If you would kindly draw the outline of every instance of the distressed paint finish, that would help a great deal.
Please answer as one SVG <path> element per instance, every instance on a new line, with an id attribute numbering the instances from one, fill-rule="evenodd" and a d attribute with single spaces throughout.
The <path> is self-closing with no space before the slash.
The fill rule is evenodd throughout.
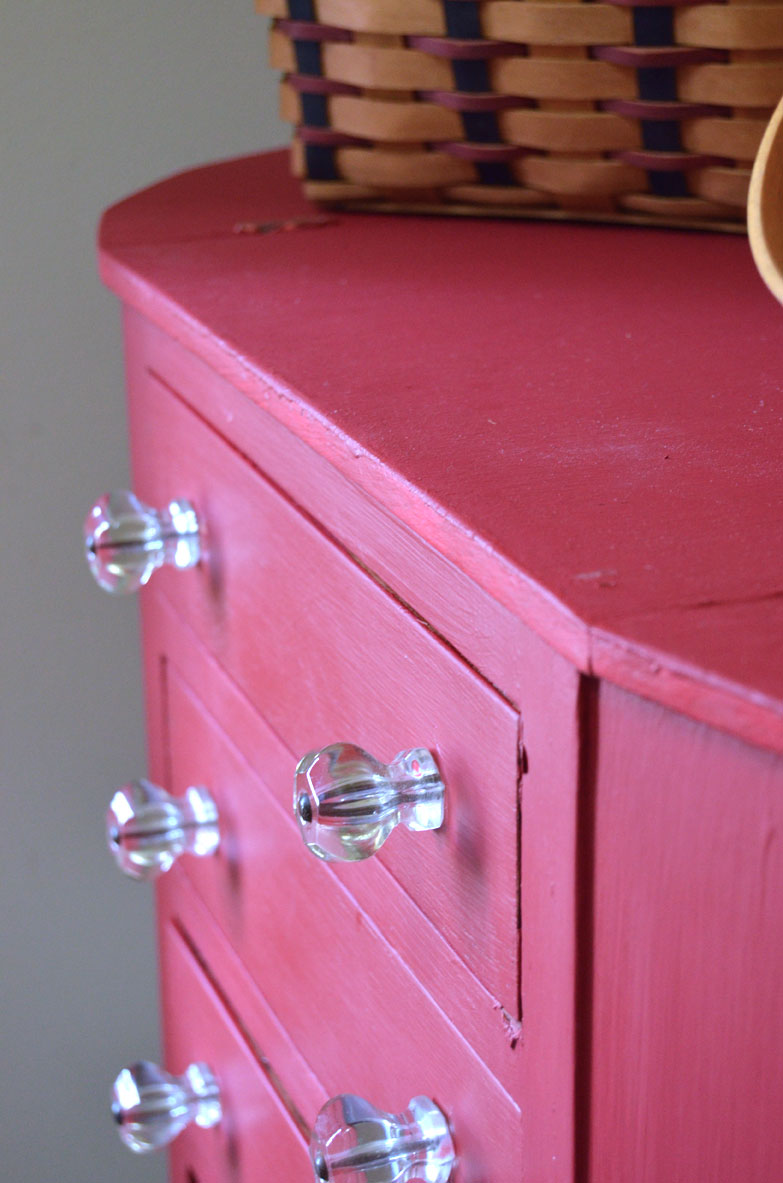
<path id="1" fill-rule="evenodd" d="M 360 876 L 345 877 L 343 867 L 319 863 L 306 851 L 289 808 L 295 756 L 182 623 L 165 596 L 148 596 L 145 606 L 145 641 L 151 685 L 147 700 L 155 705 L 150 715 L 167 787 L 179 794 L 189 782 L 204 782 L 217 800 L 222 818 L 223 843 L 216 858 L 183 861 L 185 877 L 193 884 L 248 964 L 264 965 L 264 950 L 257 946 L 257 923 L 273 911 L 281 882 L 262 855 L 271 843 L 267 832 L 270 816 L 282 838 L 290 861 L 283 866 L 292 891 L 302 899 L 300 939 L 319 942 L 314 917 L 301 887 L 302 875 L 320 898 L 320 888 L 333 893 L 332 880 L 338 880 L 353 899 L 359 899 L 364 912 L 510 1094 L 518 1088 L 520 1051 L 509 1037 L 502 1006 L 454 953 L 435 926 L 424 922 L 410 897 L 376 858 L 363 863 Z M 164 654 L 163 662 L 149 654 Z"/>
<path id="2" fill-rule="evenodd" d="M 260 1064 L 298 1129 L 307 1134 L 311 1120 L 328 1098 L 323 1086 L 298 1050 L 280 1021 L 196 893 L 190 890 L 180 868 L 175 867 L 157 887 L 158 946 L 161 969 L 165 1047 L 173 1052 L 172 1037 L 175 1033 L 182 1046 L 181 1059 L 199 1054 L 198 1008 L 191 1014 L 188 1004 L 188 992 L 179 990 L 176 973 L 170 989 L 168 982 L 168 968 L 172 947 L 180 946 L 177 963 L 194 962 L 199 971 L 196 976 L 211 989 L 202 992 L 216 996 L 220 1003 L 212 1008 L 215 1013 L 222 1007 L 222 1021 L 239 1033 L 255 1060 Z"/>
<path id="3" fill-rule="evenodd" d="M 177 866 L 159 888 L 161 934 L 174 924 L 234 1019 L 273 1067 L 275 1088 L 310 1118 L 326 1093 L 362 1087 L 390 1109 L 427 1087 L 454 1117 L 463 1154 L 459 1183 L 779 1182 L 783 1169 L 779 1127 L 783 884 L 779 834 L 783 742 L 782 319 L 753 276 L 742 240 L 627 230 L 351 216 L 310 231 L 237 236 L 234 223 L 287 217 L 307 209 L 276 155 L 203 169 L 157 186 L 108 212 L 101 231 L 102 274 L 123 299 L 136 491 L 154 503 L 190 495 L 207 525 L 207 559 L 192 573 L 161 572 L 142 594 L 151 776 L 180 793 L 188 780 L 210 782 L 224 814 L 225 844 L 214 862 Z M 290 776 L 298 754 L 337 739 L 358 741 L 383 759 L 418 742 L 435 747 L 453 797 L 442 835 L 394 835 L 378 862 L 330 869 L 307 856 L 289 813 Z M 170 990 L 163 996 L 166 1022 L 188 1024 Z"/>
<path id="4" fill-rule="evenodd" d="M 166 1022 L 165 1035 L 165 1059 L 168 1070 L 179 1074 L 193 1061 L 205 1061 L 216 1076 L 220 1089 L 223 1118 L 216 1126 L 205 1130 L 190 1125 L 172 1144 L 170 1152 L 170 1180 L 175 1183 L 255 1183 L 262 1162 L 267 1177 L 281 1179 L 306 1179 L 310 1168 L 303 1131 L 298 1128 L 263 1069 L 256 1051 L 236 1026 L 217 992 L 188 950 L 177 930 L 169 925 L 162 933 L 161 951 Z"/>
<path id="5" fill-rule="evenodd" d="M 207 558 L 193 573 L 161 572 L 157 579 L 204 642 L 298 756 L 335 742 L 354 741 L 386 762 L 404 748 L 427 746 L 435 752 L 447 787 L 447 816 L 443 829 L 426 836 L 398 835 L 378 856 L 502 1004 L 516 1011 L 517 968 L 508 951 L 515 943 L 517 910 L 517 760 L 519 719 L 509 705 L 342 554 L 319 531 L 153 378 L 131 377 L 133 435 L 141 441 L 147 421 L 157 426 L 135 450 L 135 481 L 138 494 L 154 505 L 184 496 L 194 504 L 206 531 Z M 343 870 L 361 895 L 361 866 Z M 291 777 L 274 789 L 288 807 Z"/>
<path id="6" fill-rule="evenodd" d="M 512 612 L 398 518 L 392 507 L 375 499 L 267 410 L 262 410 L 239 389 L 137 312 L 124 310 L 126 350 L 134 373 L 139 364 L 153 373 L 311 517 L 375 579 L 445 639 L 516 707 L 534 696 L 547 700 L 545 680 L 530 687 L 529 670 L 540 671 L 549 647 Z M 579 621 L 570 624 L 568 646 L 580 650 Z"/>
<path id="7" fill-rule="evenodd" d="M 233 233 L 236 221 L 266 221 L 307 211 L 282 154 L 231 162 L 171 180 L 109 211 L 101 228 L 102 274 L 112 288 L 307 443 L 588 673 L 596 633 L 616 681 L 628 676 L 633 689 L 778 750 L 783 747 L 783 664 L 761 652 L 752 664 L 727 640 L 711 607 L 742 602 L 756 632 L 766 634 L 766 609 L 783 594 L 783 393 L 783 316 L 754 271 L 746 241 L 738 238 L 636 229 L 357 215 L 341 217 L 323 228 L 253 236 Z M 683 611 L 700 614 L 710 638 L 696 664 L 677 624 Z M 680 677 L 659 677 L 671 665 Z"/>
<path id="8" fill-rule="evenodd" d="M 563 1183 L 572 1176 L 574 854 L 575 850 L 577 749 L 576 674 L 564 659 L 528 644 L 526 678 L 532 704 L 527 731 L 533 753 L 523 795 L 522 912 L 523 1007 L 526 1020 L 521 1028 L 471 975 L 433 928 L 423 943 L 420 923 L 411 922 L 411 903 L 375 859 L 362 866 L 363 875 L 373 887 L 362 896 L 365 911 L 507 1091 L 517 1099 L 525 1116 L 525 1177 L 548 1183 Z M 264 895 L 265 865 L 255 857 L 258 837 L 267 824 L 263 803 L 246 789 L 249 780 L 280 778 L 288 786 L 294 760 L 249 703 L 196 641 L 170 603 L 153 585 L 142 596 L 151 769 L 170 789 L 181 793 L 187 780 L 206 780 L 221 803 L 227 838 L 218 860 L 184 864 L 181 878 L 194 884 L 238 945 L 246 941 L 254 958 L 253 901 Z M 197 689 L 211 719 L 221 719 L 228 748 L 215 726 L 187 726 L 180 710 L 176 729 L 171 725 L 169 702 L 182 699 L 182 681 Z M 288 848 L 304 872 L 340 873 L 311 861 L 297 835 Z M 250 768 L 239 780 L 226 775 L 227 760 L 239 749 Z M 204 764 L 213 755 L 224 771 L 217 783 Z M 552 717 L 562 718 L 562 726 L 552 727 Z M 172 760 L 171 743 L 180 750 Z"/>
<path id="9" fill-rule="evenodd" d="M 382 933 L 328 868 L 307 854 L 289 811 L 267 790 L 263 777 L 284 768 L 290 773 L 288 754 L 260 719 L 254 720 L 253 751 L 262 755 L 262 769 L 256 770 L 202 706 L 171 663 L 167 691 L 173 791 L 178 793 L 198 778 L 207 783 L 220 811 L 222 840 L 219 855 L 207 861 L 183 860 L 180 879 L 189 878 L 222 926 L 244 966 L 327 1092 L 356 1091 L 377 1099 L 386 1108 L 402 1107 L 412 1096 L 422 1092 L 438 1099 L 459 1131 L 463 1181 L 489 1177 L 501 1183 L 515 1183 L 523 1171 L 522 1123 L 517 1105 L 421 986 Z M 482 1004 L 484 1034 L 501 1035 L 500 1019 L 488 998 Z M 175 900 L 190 893 L 181 880 Z M 191 932 L 195 946 L 201 941 L 201 926 Z M 230 710 L 225 717 L 229 727 L 237 723 Z M 222 977 L 221 959 L 213 970 Z"/>
<path id="10" fill-rule="evenodd" d="M 600 694 L 595 782 L 595 856 L 591 1180 L 595 1183 L 658 1183 L 663 1179 L 686 1183 L 773 1183 L 783 1177 L 783 863 L 783 760 L 605 685 Z"/>

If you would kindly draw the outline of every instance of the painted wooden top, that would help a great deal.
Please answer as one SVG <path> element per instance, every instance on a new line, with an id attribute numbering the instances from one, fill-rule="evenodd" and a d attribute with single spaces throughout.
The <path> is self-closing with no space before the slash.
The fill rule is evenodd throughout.
<path id="1" fill-rule="evenodd" d="M 783 312 L 759 280 L 744 237 L 638 228 L 340 213 L 323 225 L 251 234 L 237 226 L 312 216 L 281 152 L 217 164 L 174 177 L 115 206 L 104 217 L 100 232 L 101 271 L 107 284 L 293 429 L 579 666 L 763 745 L 783 751 Z"/>

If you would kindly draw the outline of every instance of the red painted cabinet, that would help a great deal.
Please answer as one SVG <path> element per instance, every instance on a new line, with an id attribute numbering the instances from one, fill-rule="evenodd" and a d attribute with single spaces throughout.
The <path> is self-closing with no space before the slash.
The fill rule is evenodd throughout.
<path id="1" fill-rule="evenodd" d="M 783 1043 L 783 957 L 780 934 L 783 911 L 783 759 L 604 685 L 599 700 L 595 808 L 593 931 L 593 1038 L 591 1114 L 596 1176 L 639 1180 L 715 1178 L 775 1179 L 783 1161 L 783 1136 L 780 1125 L 780 1054 Z"/>
<path id="2" fill-rule="evenodd" d="M 109 211 L 100 230 L 102 275 L 124 302 L 134 492 L 154 507 L 187 498 L 200 522 L 201 560 L 187 571 L 162 567 L 141 592 L 151 778 L 180 800 L 190 786 L 205 786 L 219 812 L 220 845 L 208 858 L 185 854 L 157 885 L 167 1068 L 211 1060 L 225 1103 L 214 1129 L 189 1128 L 172 1143 L 172 1177 L 181 1183 L 312 1175 L 305 1141 L 326 1098 L 353 1092 L 394 1113 L 419 1093 L 431 1096 L 449 1119 L 458 1155 L 454 1183 L 777 1182 L 783 1175 L 778 1113 L 783 1101 L 783 528 L 783 318 L 755 278 L 743 239 L 619 229 L 353 215 L 297 226 L 308 210 L 276 154 L 197 170 L 142 193 Z M 307 751 L 350 741 L 386 762 L 405 748 L 431 749 L 446 786 L 444 825 L 428 833 L 397 829 L 376 856 L 359 863 L 325 864 L 304 846 L 293 811 L 293 770 Z"/>
<path id="3" fill-rule="evenodd" d="M 303 1130 L 298 1127 L 292 1105 L 286 1105 L 256 1054 L 254 1046 L 202 966 L 176 920 L 162 925 L 160 946 L 164 1008 L 168 1017 L 166 1028 L 166 1061 L 173 1073 L 184 1072 L 191 1063 L 204 1063 L 218 1075 L 222 1120 L 208 1130 L 190 1126 L 172 1144 L 171 1178 L 178 1183 L 192 1183 L 203 1180 L 256 1180 L 260 1160 L 268 1173 L 278 1178 L 306 1177 L 308 1160 Z"/>

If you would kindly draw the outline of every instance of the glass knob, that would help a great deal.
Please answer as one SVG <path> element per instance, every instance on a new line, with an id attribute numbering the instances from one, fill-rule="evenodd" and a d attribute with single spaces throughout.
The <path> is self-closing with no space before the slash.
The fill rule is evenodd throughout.
<path id="1" fill-rule="evenodd" d="M 429 1098 L 421 1096 L 413 1098 L 404 1112 L 398 1115 L 385 1113 L 363 1099 L 353 1095 L 341 1095 L 327 1102 L 316 1119 L 310 1142 L 310 1155 L 316 1183 L 407 1183 L 410 1179 L 429 1183 L 446 1183 L 457 1160 L 447 1118 Z"/>
<path id="2" fill-rule="evenodd" d="M 109 848 L 121 870 L 130 877 L 141 880 L 149 880 L 168 870 L 180 855 L 188 853 L 203 857 L 212 854 L 219 845 L 218 810 L 207 789 L 199 786 L 188 787 L 182 797 L 173 797 L 158 786 L 142 778 L 118 789 L 112 798 L 107 815 L 107 839 Z"/>
<path id="3" fill-rule="evenodd" d="M 84 539 L 87 562 L 96 581 L 106 591 L 115 594 L 134 592 L 146 583 L 156 569 L 166 564 L 182 569 L 196 566 L 200 557 L 199 527 L 194 508 L 185 500 L 173 501 L 164 509 L 157 511 L 146 505 L 130 491 L 115 491 L 98 500 L 87 515 L 84 526 Z"/>
<path id="4" fill-rule="evenodd" d="M 355 744 L 339 743 L 304 756 L 297 766 L 294 783 L 294 809 L 305 843 L 312 852 L 325 860 L 356 861 L 369 857 L 378 851 L 396 825 L 402 823 L 412 830 L 432 830 L 442 826 L 444 813 L 444 786 L 435 760 L 430 750 L 419 748 L 402 752 L 388 765 L 383 765 Z"/>
<path id="5" fill-rule="evenodd" d="M 205 1129 L 216 1125 L 222 1117 L 218 1082 L 204 1063 L 192 1063 L 180 1077 L 173 1076 L 149 1061 L 140 1061 L 123 1069 L 114 1082 L 112 1098 L 112 1115 L 117 1125 L 120 1138 L 135 1153 L 145 1153 L 165 1147 L 192 1122 Z"/>

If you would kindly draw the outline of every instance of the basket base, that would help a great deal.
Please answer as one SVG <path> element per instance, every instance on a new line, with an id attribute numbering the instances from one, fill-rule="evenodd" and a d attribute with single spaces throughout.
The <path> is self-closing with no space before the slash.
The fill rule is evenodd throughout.
<path id="1" fill-rule="evenodd" d="M 325 198 L 320 190 L 316 195 L 305 182 L 304 189 L 306 195 L 321 206 L 355 212 L 364 212 L 491 219 L 495 218 L 537 220 L 638 226 L 697 231 L 717 231 L 741 235 L 747 234 L 745 221 L 719 217 L 709 218 L 664 217 L 637 213 L 613 211 L 609 214 L 591 210 L 531 208 L 523 206 L 480 206 L 454 203 L 400 202 L 377 198 L 343 200 Z"/>

